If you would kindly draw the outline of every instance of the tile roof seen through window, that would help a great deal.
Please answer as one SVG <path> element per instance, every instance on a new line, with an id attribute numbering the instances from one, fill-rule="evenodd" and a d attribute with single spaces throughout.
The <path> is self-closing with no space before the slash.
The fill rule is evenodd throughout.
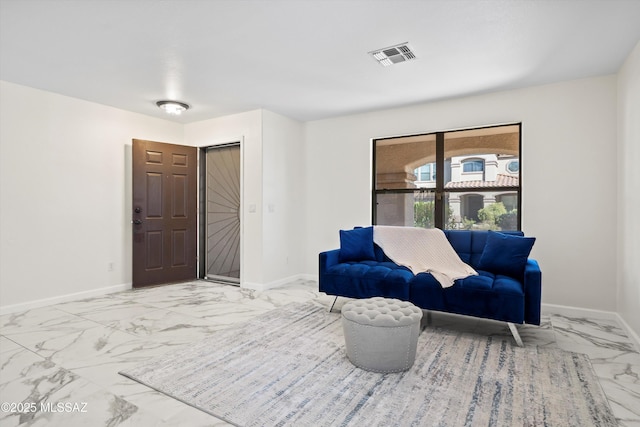
<path id="1" fill-rule="evenodd" d="M 511 176 L 502 174 L 498 174 L 496 181 L 485 181 L 481 180 L 467 181 L 462 181 L 450 182 L 445 185 L 445 189 L 464 188 L 464 189 L 473 188 L 479 188 L 512 187 L 517 187 L 519 184 L 519 177 L 515 176 Z"/>

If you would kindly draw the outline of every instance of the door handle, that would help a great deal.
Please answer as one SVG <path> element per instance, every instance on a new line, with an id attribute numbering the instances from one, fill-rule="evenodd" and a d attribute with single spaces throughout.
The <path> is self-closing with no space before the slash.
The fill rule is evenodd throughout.
<path id="1" fill-rule="evenodd" d="M 142 224 L 142 220 L 138 219 L 136 219 L 132 221 L 134 223 L 132 224 L 138 225 Z"/>

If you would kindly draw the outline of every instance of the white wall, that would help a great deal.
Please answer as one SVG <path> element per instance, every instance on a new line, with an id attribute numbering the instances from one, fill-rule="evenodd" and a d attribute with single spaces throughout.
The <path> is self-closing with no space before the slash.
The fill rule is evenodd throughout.
<path id="1" fill-rule="evenodd" d="M 263 280 L 262 262 L 263 254 L 262 249 L 263 233 L 262 226 L 263 204 L 262 190 L 262 110 L 256 110 L 248 112 L 212 119 L 185 125 L 185 144 L 202 147 L 233 142 L 241 141 L 241 180 L 242 190 L 241 210 L 242 214 L 241 223 L 241 279 L 244 285 L 261 284 Z"/>
<path id="2" fill-rule="evenodd" d="M 2 307 L 67 295 L 83 295 L 109 287 L 126 286 L 131 282 L 130 173 L 131 139 L 137 138 L 201 146 L 243 140 L 243 210 L 244 282 L 261 285 L 300 273 L 317 274 L 317 252 L 338 246 L 338 229 L 371 223 L 371 138 L 519 121 L 523 121 L 523 227 L 526 233 L 538 237 L 533 253 L 543 266 L 543 302 L 619 312 L 635 330 L 639 331 L 638 226 L 632 216 L 638 209 L 637 183 L 638 143 L 638 46 L 619 75 L 587 79 L 336 118 L 303 124 L 270 112 L 260 110 L 183 125 L 8 83 L 1 82 L 0 185 L 0 303 Z M 616 201 L 620 228 L 616 239 Z M 114 263 L 114 272 L 107 271 L 109 263 Z M 616 251 L 620 253 L 617 270 Z"/>
<path id="3" fill-rule="evenodd" d="M 543 302 L 612 311 L 616 309 L 616 149 L 616 76 L 605 76 L 531 88 L 489 94 L 306 123 L 305 149 L 307 169 L 307 218 L 308 242 L 305 265 L 308 272 L 317 274 L 317 253 L 339 246 L 338 229 L 371 223 L 371 141 L 375 137 L 426 132 L 521 121 L 523 136 L 522 158 L 523 228 L 526 234 L 538 237 L 532 255 L 540 261 L 543 273 Z"/>
<path id="4" fill-rule="evenodd" d="M 266 110 L 256 110 L 248 112 L 185 125 L 185 140 L 188 145 L 207 146 L 242 140 L 242 198 L 241 273 L 242 286 L 261 289 L 303 273 L 303 253 L 301 249 L 305 246 L 304 231 L 304 202 L 303 129 L 302 123 Z"/>
<path id="5" fill-rule="evenodd" d="M 618 179 L 618 252 L 618 277 L 617 310 L 630 327 L 640 336 L 640 269 L 638 263 L 640 259 L 640 224 L 639 220 L 640 206 L 640 48 L 640 41 L 627 59 L 618 76 Z"/>
<path id="6" fill-rule="evenodd" d="M 305 183 L 303 147 L 304 127 L 302 123 L 263 109 L 263 242 L 264 283 L 267 285 L 294 277 L 304 272 L 303 253 L 302 248 L 306 247 L 305 204 Z"/>
<path id="7" fill-rule="evenodd" d="M 102 292 L 107 288 L 127 288 L 131 282 L 131 147 L 133 138 L 179 143 L 183 141 L 183 125 L 26 87 L 2 81 L 0 85 L 0 199 L 0 304 L 3 309 L 33 301 L 52 299 L 73 295 L 80 297 Z M 109 271 L 109 263 L 113 263 L 113 271 Z"/>

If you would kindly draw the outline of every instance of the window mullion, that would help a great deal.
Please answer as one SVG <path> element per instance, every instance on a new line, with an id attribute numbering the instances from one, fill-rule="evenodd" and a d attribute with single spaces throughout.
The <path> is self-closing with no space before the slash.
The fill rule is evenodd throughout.
<path id="1" fill-rule="evenodd" d="M 445 161 L 444 156 L 445 152 L 444 147 L 444 133 L 439 131 L 436 135 L 436 182 L 434 210 L 434 224 L 436 228 L 444 229 L 444 214 L 445 210 L 444 207 L 445 203 L 444 196 Z"/>

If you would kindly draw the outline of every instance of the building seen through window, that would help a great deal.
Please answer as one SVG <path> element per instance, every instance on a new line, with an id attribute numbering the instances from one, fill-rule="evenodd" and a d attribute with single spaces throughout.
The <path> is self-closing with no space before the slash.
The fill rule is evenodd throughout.
<path id="1" fill-rule="evenodd" d="M 374 140 L 374 159 L 373 224 L 436 227 L 444 229 L 473 229 L 518 230 L 521 222 L 519 208 L 521 198 L 520 177 L 520 124 L 514 124 L 467 130 L 444 132 Z"/>

